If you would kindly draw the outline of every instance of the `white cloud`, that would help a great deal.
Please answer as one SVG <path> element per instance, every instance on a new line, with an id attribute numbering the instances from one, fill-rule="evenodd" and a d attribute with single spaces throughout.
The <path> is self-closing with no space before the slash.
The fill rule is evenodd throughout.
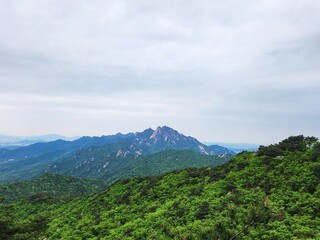
<path id="1" fill-rule="evenodd" d="M 318 43 L 320 39 L 320 2 L 313 0 L 294 2 L 287 0 L 258 1 L 248 0 L 239 2 L 231 1 L 169 1 L 153 2 L 140 0 L 112 1 L 22 1 L 0 1 L 0 114 L 3 119 L 0 132 L 20 134 L 56 132 L 74 135 L 85 134 L 101 134 L 130 130 L 134 131 L 146 127 L 166 124 L 205 140 L 270 142 L 279 137 L 300 132 L 320 136 L 320 129 L 313 119 L 319 109 L 315 103 L 320 102 L 319 87 L 320 48 Z M 274 137 L 266 130 L 268 123 L 280 134 Z M 65 124 L 71 119 L 77 119 L 75 124 Z M 293 124 L 284 122 L 287 117 Z"/>

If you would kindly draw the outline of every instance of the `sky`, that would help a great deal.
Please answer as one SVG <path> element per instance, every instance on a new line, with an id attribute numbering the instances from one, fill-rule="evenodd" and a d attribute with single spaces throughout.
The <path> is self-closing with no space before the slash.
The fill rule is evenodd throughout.
<path id="1" fill-rule="evenodd" d="M 222 0 L 164 0 L 160 1 L 140 0 L 87 0 L 0 0 L 0 134 L 23 135 L 37 135 L 55 133 L 68 136 L 101 135 L 141 131 L 146 128 L 167 125 L 187 135 L 191 135 L 202 141 L 267 144 L 279 141 L 291 135 L 305 134 L 320 137 L 320 0 L 295 1 L 291 0 L 244 0 L 240 1 Z"/>

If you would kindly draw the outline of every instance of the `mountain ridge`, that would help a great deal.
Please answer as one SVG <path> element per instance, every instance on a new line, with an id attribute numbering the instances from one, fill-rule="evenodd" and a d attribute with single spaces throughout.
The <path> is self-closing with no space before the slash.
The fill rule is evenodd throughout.
<path id="1" fill-rule="evenodd" d="M 12 147 L 20 147 L 27 146 L 40 142 L 49 142 L 57 140 L 73 141 L 79 138 L 80 137 L 67 137 L 62 135 L 56 134 L 50 134 L 35 136 L 20 136 L 8 135 L 0 134 L 0 146 L 5 148 Z"/>
<path id="2" fill-rule="evenodd" d="M 78 153 L 87 151 L 89 156 L 92 149 L 98 148 L 107 155 L 114 155 L 118 158 L 124 158 L 128 155 L 138 156 L 156 153 L 165 150 L 193 150 L 201 154 L 217 156 L 227 154 L 233 155 L 233 152 L 225 148 L 218 146 L 213 149 L 201 143 L 195 138 L 186 136 L 167 126 L 163 126 L 155 129 L 148 128 L 141 132 L 123 134 L 119 133 L 112 135 L 103 135 L 100 137 L 91 137 L 85 136 L 73 141 L 57 140 L 50 142 L 38 143 L 23 147 L 11 149 L 0 149 L 0 182 L 4 182 L 20 180 L 35 177 L 44 171 L 48 165 L 53 165 L 57 161 L 68 158 L 71 161 L 75 161 Z M 91 161 L 89 158 L 87 161 Z"/>

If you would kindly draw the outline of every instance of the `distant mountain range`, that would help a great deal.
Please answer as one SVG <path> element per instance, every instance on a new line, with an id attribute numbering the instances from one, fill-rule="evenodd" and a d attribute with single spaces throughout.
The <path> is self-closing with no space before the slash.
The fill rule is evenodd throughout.
<path id="1" fill-rule="evenodd" d="M 66 137 L 61 135 L 53 134 L 47 134 L 49 135 L 33 136 L 20 136 L 4 135 L 0 135 L 0 147 L 12 147 L 27 146 L 35 143 L 42 142 L 48 142 L 58 140 L 73 141 L 80 137 Z"/>
<path id="2" fill-rule="evenodd" d="M 258 144 L 242 143 L 231 143 L 213 142 L 202 142 L 206 145 L 216 145 L 224 147 L 229 149 L 236 153 L 239 153 L 243 151 L 256 151 L 259 147 L 259 145 Z"/>
<path id="3" fill-rule="evenodd" d="M 174 154 L 186 157 L 186 153 L 182 150 L 192 150 L 197 155 L 193 155 L 194 159 L 199 159 L 203 156 L 212 156 L 205 160 L 207 165 L 214 165 L 228 160 L 235 153 L 227 148 L 216 145 L 210 146 L 201 143 L 196 139 L 192 137 L 186 136 L 167 126 L 159 127 L 154 130 L 150 128 L 141 132 L 124 134 L 119 133 L 115 135 L 96 137 L 82 137 L 73 141 L 58 140 L 49 142 L 44 142 L 36 143 L 31 145 L 12 149 L 4 148 L 0 149 L 0 182 L 8 182 L 33 178 L 45 172 L 63 173 L 67 175 L 96 178 L 102 178 L 105 182 L 110 182 L 110 178 L 115 179 L 123 175 L 120 171 L 125 171 L 130 172 L 134 165 L 145 161 L 145 158 L 152 159 L 156 159 L 161 162 L 161 158 L 152 155 L 163 151 L 172 150 L 178 150 L 182 152 Z M 175 158 L 180 160 L 174 167 L 162 168 L 159 171 L 179 169 L 180 164 L 183 168 L 189 166 L 183 163 L 183 159 L 178 156 Z M 197 166 L 196 162 L 191 166 Z M 139 168 L 143 169 L 143 163 Z M 199 165 L 204 165 L 199 161 Z"/>
<path id="4" fill-rule="evenodd" d="M 55 134 L 47 134 L 49 135 L 33 136 L 20 136 L 4 135 L 0 135 L 0 148 L 14 149 L 14 148 L 31 145 L 36 143 L 56 141 L 56 140 L 73 141 L 82 137 L 66 137 L 61 135 Z M 213 142 L 202 142 L 204 145 L 209 146 L 213 146 L 224 147 L 234 152 L 234 153 L 238 153 L 244 151 L 255 151 L 257 150 L 259 146 L 258 144 L 242 143 L 235 143 Z M 219 148 L 214 149 L 220 151 Z"/>

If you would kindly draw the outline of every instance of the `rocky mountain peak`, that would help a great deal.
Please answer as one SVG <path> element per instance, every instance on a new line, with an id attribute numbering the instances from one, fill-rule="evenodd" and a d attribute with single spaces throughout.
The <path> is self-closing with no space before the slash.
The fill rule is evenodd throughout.
<path id="1" fill-rule="evenodd" d="M 177 135 L 178 134 L 180 134 L 175 130 L 166 126 L 160 127 L 160 126 L 155 129 L 150 137 L 150 139 L 152 139 L 160 136 L 164 136 L 164 135 L 168 136 L 174 133 Z"/>
<path id="2" fill-rule="evenodd" d="M 172 141 L 179 140 L 179 138 L 183 138 L 184 136 L 177 131 L 169 127 L 165 126 L 161 127 L 159 126 L 154 130 L 149 139 L 152 141 L 161 141 L 168 142 Z"/>

